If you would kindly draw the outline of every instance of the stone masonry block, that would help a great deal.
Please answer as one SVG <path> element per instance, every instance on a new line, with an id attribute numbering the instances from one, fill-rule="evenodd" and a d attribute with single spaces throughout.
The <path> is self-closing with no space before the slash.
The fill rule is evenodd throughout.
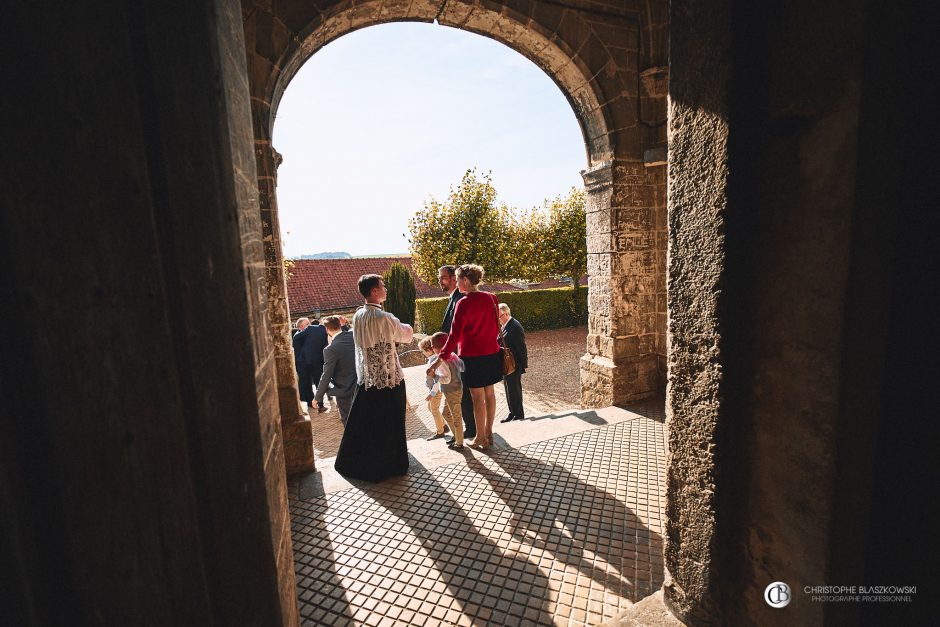
<path id="1" fill-rule="evenodd" d="M 589 312 L 600 315 L 608 315 L 610 311 L 610 296 L 606 293 L 597 293 L 593 294 L 589 293 L 588 299 L 589 303 Z"/>
<path id="2" fill-rule="evenodd" d="M 606 275 L 588 275 L 588 285 L 589 293 L 595 293 L 597 294 L 609 292 L 611 285 L 611 277 Z"/>
<path id="3" fill-rule="evenodd" d="M 615 368 L 613 362 L 609 359 L 597 356 L 586 355 L 580 359 L 581 407 L 603 407 L 611 405 L 613 400 L 613 391 L 612 384 L 615 374 Z"/>
<path id="4" fill-rule="evenodd" d="M 610 55 L 607 49 L 598 37 L 592 32 L 587 38 L 582 41 L 577 53 L 577 60 L 590 70 L 590 74 L 595 75 L 601 73 L 603 69 L 611 59 Z"/>
<path id="5" fill-rule="evenodd" d="M 659 204 L 658 191 L 656 186 L 647 184 L 645 181 L 639 184 L 614 184 L 613 189 L 612 203 L 617 207 L 634 208 L 650 208 Z"/>
<path id="6" fill-rule="evenodd" d="M 596 21 L 588 19 L 593 31 L 608 49 L 613 47 L 628 48 L 636 49 L 638 45 L 638 39 L 636 35 L 636 27 L 629 22 L 601 21 Z"/>
<path id="7" fill-rule="evenodd" d="M 379 11 L 379 17 L 384 20 L 391 19 L 399 19 L 403 17 L 412 17 L 411 6 L 413 0 L 384 0 Z"/>
<path id="8" fill-rule="evenodd" d="M 649 232 L 654 230 L 654 212 L 652 208 L 647 206 L 636 207 L 619 206 L 616 210 L 617 220 L 616 229 L 621 232 Z"/>
<path id="9" fill-rule="evenodd" d="M 621 233 L 616 235 L 615 240 L 615 250 L 620 251 L 642 251 L 654 249 L 655 243 L 655 237 L 653 233 L 633 232 L 635 233 Z"/>
<path id="10" fill-rule="evenodd" d="M 600 351 L 599 346 L 599 341 L 602 336 L 595 333 L 588 333 L 586 340 L 586 354 L 591 355 L 598 355 Z"/>
<path id="11" fill-rule="evenodd" d="M 641 353 L 641 346 L 640 337 L 636 336 L 609 338 L 611 341 L 611 350 L 610 355 L 614 360 L 616 364 L 627 358 L 638 357 Z"/>
<path id="12" fill-rule="evenodd" d="M 588 317 L 588 330 L 589 334 L 609 335 L 611 328 L 611 322 L 608 316 L 590 313 Z"/>
<path id="13" fill-rule="evenodd" d="M 593 211 L 586 214 L 586 231 L 588 236 L 607 234 L 614 230 L 618 226 L 615 209 L 603 210 Z"/>
<path id="14" fill-rule="evenodd" d="M 648 268 L 652 267 L 655 262 L 655 253 L 652 251 L 629 251 L 611 255 L 611 275 L 616 276 L 621 276 L 633 273 L 646 273 Z"/>
<path id="15" fill-rule="evenodd" d="M 588 211 L 595 210 L 604 206 L 609 206 L 609 197 L 598 195 L 604 192 L 609 192 L 611 188 L 613 180 L 613 170 L 610 162 L 605 162 L 596 165 L 581 172 L 587 194 Z"/>
<path id="16" fill-rule="evenodd" d="M 634 160 L 616 159 L 612 166 L 612 180 L 615 184 L 628 186 L 637 185 L 647 185 L 648 183 L 646 168 L 641 160 Z"/>
<path id="17" fill-rule="evenodd" d="M 614 256 L 610 253 L 587 254 L 587 271 L 589 276 L 594 275 L 611 275 L 612 263 Z"/>
<path id="18" fill-rule="evenodd" d="M 275 364 L 277 380 L 282 382 L 286 382 L 292 379 L 296 385 L 296 372 L 292 352 L 289 354 L 283 354 L 275 356 Z"/>
<path id="19" fill-rule="evenodd" d="M 644 269 L 648 273 L 641 274 L 637 273 L 633 273 L 619 278 L 614 281 L 614 289 L 618 292 L 625 295 L 651 295 L 656 293 L 656 276 L 652 273 L 652 269 Z M 655 305 L 649 301 L 648 305 L 655 311 Z"/>
<path id="20" fill-rule="evenodd" d="M 615 251 L 613 238 L 610 233 L 596 234 L 589 234 L 587 236 L 587 251 L 590 253 L 603 253 Z"/>
<path id="21" fill-rule="evenodd" d="M 288 475 L 315 470 L 313 443 L 311 422 L 309 417 L 302 416 L 297 419 L 283 422 L 282 429 L 285 445 L 284 449 L 285 463 Z"/>
<path id="22" fill-rule="evenodd" d="M 640 330 L 639 317 L 632 313 L 618 312 L 611 316 L 611 334 L 628 336 L 638 334 Z"/>

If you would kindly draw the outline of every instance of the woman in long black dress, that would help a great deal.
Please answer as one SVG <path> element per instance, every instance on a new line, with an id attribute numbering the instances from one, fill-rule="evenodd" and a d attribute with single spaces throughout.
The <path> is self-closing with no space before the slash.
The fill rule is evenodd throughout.
<path id="1" fill-rule="evenodd" d="M 393 315 L 383 310 L 381 304 L 386 300 L 387 292 L 382 277 L 378 275 L 364 275 L 359 280 L 359 290 L 366 299 L 365 305 L 358 309 L 353 319 L 353 327 L 358 385 L 335 462 L 335 469 L 344 476 L 376 482 L 388 477 L 406 474 L 409 465 L 405 429 L 405 415 L 406 401 L 404 377 L 396 349 L 396 343 L 410 342 L 413 335 L 412 327 L 402 323 Z"/>

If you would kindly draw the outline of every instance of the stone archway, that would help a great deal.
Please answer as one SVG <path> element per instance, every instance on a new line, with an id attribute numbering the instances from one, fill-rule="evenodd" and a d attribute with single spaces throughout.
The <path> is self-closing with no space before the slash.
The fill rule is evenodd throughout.
<path id="1" fill-rule="evenodd" d="M 332 40 L 359 28 L 395 21 L 422 21 L 467 30 L 500 41 L 533 61 L 555 81 L 571 104 L 585 139 L 588 167 L 582 172 L 588 196 L 589 325 L 586 351 L 581 360 L 581 404 L 585 407 L 608 406 L 663 393 L 665 382 L 665 268 L 666 246 L 665 191 L 665 17 L 657 22 L 638 7 L 599 3 L 597 7 L 581 8 L 568 3 L 516 2 L 371 0 L 363 3 L 337 0 L 317 3 L 244 4 L 244 16 L 270 313 L 276 351 L 278 399 L 282 415 L 288 473 L 314 467 L 309 422 L 301 413 L 289 339 L 289 321 L 275 191 L 278 156 L 271 143 L 273 120 L 281 95 L 303 62 Z"/>

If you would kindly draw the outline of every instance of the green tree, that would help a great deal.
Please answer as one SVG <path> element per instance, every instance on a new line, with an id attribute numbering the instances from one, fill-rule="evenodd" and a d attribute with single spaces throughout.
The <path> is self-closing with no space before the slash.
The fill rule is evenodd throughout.
<path id="1" fill-rule="evenodd" d="M 567 196 L 544 201 L 544 211 L 535 218 L 529 228 L 529 239 L 537 244 L 532 253 L 531 273 L 541 278 L 547 276 L 558 278 L 569 276 L 572 280 L 572 310 L 579 319 L 585 314 L 583 299 L 579 298 L 580 280 L 587 272 L 585 192 L 572 187 Z"/>
<path id="2" fill-rule="evenodd" d="M 524 264 L 517 253 L 520 225 L 513 211 L 505 205 L 497 205 L 496 192 L 488 173 L 479 178 L 475 168 L 467 170 L 456 189 L 452 187 L 447 200 L 443 203 L 431 198 L 409 222 L 410 244 L 413 266 L 417 274 L 429 282 L 435 282 L 438 268 L 444 264 L 473 263 L 483 266 L 488 279 L 505 280 L 521 277 Z"/>
<path id="3" fill-rule="evenodd" d="M 533 239 L 539 242 L 537 251 L 539 274 L 555 277 L 570 276 L 576 287 L 587 270 L 585 191 L 572 187 L 567 196 L 545 201 L 544 223 L 531 228 L 541 231 Z"/>
<path id="4" fill-rule="evenodd" d="M 408 324 L 414 324 L 416 302 L 416 290 L 414 281 L 408 269 L 400 263 L 394 262 L 383 276 L 388 292 L 385 309 L 396 316 L 402 322 Z"/>

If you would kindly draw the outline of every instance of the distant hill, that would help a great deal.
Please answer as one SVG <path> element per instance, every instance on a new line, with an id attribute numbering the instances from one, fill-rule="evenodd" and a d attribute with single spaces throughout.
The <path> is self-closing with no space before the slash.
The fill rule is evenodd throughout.
<path id="1" fill-rule="evenodd" d="M 309 254 L 305 254 L 295 258 L 296 259 L 344 259 L 352 257 L 348 252 L 322 252 L 321 253 Z"/>

